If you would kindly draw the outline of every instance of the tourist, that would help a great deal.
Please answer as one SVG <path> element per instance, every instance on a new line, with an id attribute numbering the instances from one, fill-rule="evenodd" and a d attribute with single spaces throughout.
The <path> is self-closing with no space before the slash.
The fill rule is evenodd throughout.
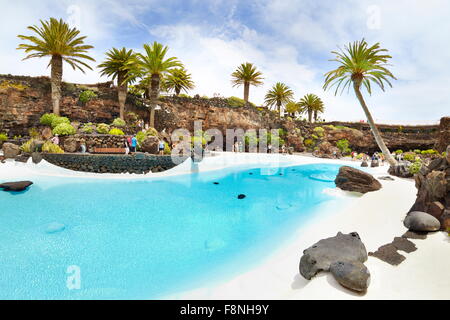
<path id="1" fill-rule="evenodd" d="M 128 147 L 131 147 L 132 141 L 132 136 L 128 136 L 126 140 L 127 140 L 128 144 Z"/>
<path id="2" fill-rule="evenodd" d="M 137 139 L 136 136 L 133 136 L 131 139 L 131 152 L 134 153 L 136 152 L 137 143 Z"/>
<path id="3" fill-rule="evenodd" d="M 237 141 L 234 143 L 233 150 L 233 152 L 238 152 L 239 150 L 239 145 Z"/>
<path id="4" fill-rule="evenodd" d="M 159 155 L 164 155 L 165 146 L 165 142 L 164 140 L 160 140 L 159 143 L 158 147 L 159 151 Z"/>
<path id="5" fill-rule="evenodd" d="M 84 140 L 82 140 L 81 143 L 80 147 L 81 149 L 81 153 L 84 154 L 86 153 L 87 148 Z"/>
<path id="6" fill-rule="evenodd" d="M 238 149 L 240 153 L 244 152 L 243 144 L 242 141 L 239 141 L 238 146 L 239 149 Z"/>
<path id="7" fill-rule="evenodd" d="M 57 133 L 51 140 L 52 143 L 56 145 L 59 145 L 59 138 Z"/>
<path id="8" fill-rule="evenodd" d="M 130 152 L 130 146 L 129 139 L 132 139 L 128 137 L 126 137 L 124 143 L 125 149 L 125 153 L 127 156 Z"/>
<path id="9" fill-rule="evenodd" d="M 268 146 L 268 152 L 269 154 L 272 153 L 272 146 L 270 143 Z"/>

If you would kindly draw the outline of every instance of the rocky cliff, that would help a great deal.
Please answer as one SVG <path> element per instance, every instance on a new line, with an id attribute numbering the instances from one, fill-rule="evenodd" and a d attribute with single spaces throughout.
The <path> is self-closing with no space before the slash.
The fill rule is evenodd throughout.
<path id="1" fill-rule="evenodd" d="M 202 120 L 203 130 L 217 128 L 225 133 L 226 129 L 241 128 L 245 130 L 263 128 L 267 129 L 282 128 L 287 132 L 284 139 L 298 151 L 303 149 L 303 140 L 315 137 L 314 127 L 320 126 L 326 128 L 325 124 L 309 124 L 301 121 L 279 120 L 273 111 L 251 107 L 241 108 L 231 107 L 226 99 L 216 98 L 207 99 L 199 98 L 163 97 L 160 102 L 161 110 L 156 111 L 156 128 L 159 132 L 165 129 L 168 134 L 178 127 L 193 130 L 194 121 Z M 11 137 L 19 135 L 26 136 L 30 128 L 39 127 L 39 119 L 41 115 L 52 111 L 49 77 L 31 77 L 0 75 L 0 132 L 5 132 Z M 61 103 L 61 114 L 77 122 L 111 123 L 119 114 L 117 95 L 111 82 L 92 85 L 63 83 L 63 95 Z M 380 130 L 389 148 L 406 150 L 415 149 L 429 149 L 435 146 L 445 148 L 450 142 L 450 118 L 444 118 L 440 126 L 407 126 L 403 127 L 380 125 Z M 324 136 L 317 139 L 326 140 L 333 144 L 342 139 L 348 139 L 352 149 L 362 152 L 373 152 L 378 150 L 367 124 L 343 123 L 331 123 L 335 129 L 326 129 Z M 126 105 L 126 112 L 134 112 L 144 119 L 148 119 L 148 111 L 144 100 L 129 95 Z M 85 90 L 92 90 L 98 96 L 86 103 L 81 103 L 78 96 Z"/>

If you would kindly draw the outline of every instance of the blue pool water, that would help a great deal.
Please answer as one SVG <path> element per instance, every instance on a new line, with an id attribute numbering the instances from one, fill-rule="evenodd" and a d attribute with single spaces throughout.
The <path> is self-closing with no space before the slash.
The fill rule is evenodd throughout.
<path id="1" fill-rule="evenodd" d="M 0 192 L 0 299 L 152 299 L 183 290 L 193 289 L 207 283 L 218 281 L 248 269 L 272 252 L 303 223 L 314 215 L 318 205 L 332 199 L 322 189 L 335 187 L 333 181 L 339 169 L 339 165 L 306 165 L 277 169 L 267 176 L 267 170 L 253 169 L 230 169 L 226 171 L 141 180 L 115 180 L 80 178 L 31 177 L 35 184 L 27 191 L 22 193 Z M 80 289 L 68 290 L 67 279 L 72 275 L 70 266 L 76 266 L 80 272 Z M 246 199 L 238 200 L 238 194 L 246 194 Z"/>

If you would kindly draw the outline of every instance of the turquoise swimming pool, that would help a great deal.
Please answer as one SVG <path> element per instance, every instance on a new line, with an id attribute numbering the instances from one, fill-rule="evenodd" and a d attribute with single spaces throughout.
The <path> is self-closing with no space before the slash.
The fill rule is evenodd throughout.
<path id="1" fill-rule="evenodd" d="M 204 284 L 222 280 L 249 269 L 279 247 L 295 230 L 316 213 L 319 205 L 333 198 L 322 190 L 335 187 L 333 181 L 339 169 L 338 165 L 319 164 L 273 169 L 267 175 L 267 170 L 236 168 L 198 174 L 138 180 L 93 179 L 87 178 L 29 177 L 35 183 L 28 191 L 21 193 L 0 192 L 0 299 L 155 299 L 179 291 L 193 289 Z M 78 283 L 75 289 L 69 283 Z"/>

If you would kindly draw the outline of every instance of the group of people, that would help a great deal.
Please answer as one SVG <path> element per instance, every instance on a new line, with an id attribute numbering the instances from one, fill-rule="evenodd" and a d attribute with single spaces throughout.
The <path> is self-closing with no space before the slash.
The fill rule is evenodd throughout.
<path id="1" fill-rule="evenodd" d="M 131 153 L 136 153 L 138 145 L 138 141 L 136 136 L 134 134 L 133 136 L 129 136 L 125 137 L 125 143 L 124 141 L 125 147 L 125 152 L 127 155 Z M 158 143 L 158 151 L 159 155 L 164 155 L 165 148 L 166 144 L 164 140 L 160 140 Z"/>
<path id="2" fill-rule="evenodd" d="M 386 159 L 383 153 L 375 152 L 370 156 L 364 153 L 361 160 L 364 162 L 373 161 L 378 161 L 379 164 L 384 165 Z M 352 160 L 356 161 L 357 159 L 358 161 L 358 153 L 354 151 L 351 154 Z"/>

